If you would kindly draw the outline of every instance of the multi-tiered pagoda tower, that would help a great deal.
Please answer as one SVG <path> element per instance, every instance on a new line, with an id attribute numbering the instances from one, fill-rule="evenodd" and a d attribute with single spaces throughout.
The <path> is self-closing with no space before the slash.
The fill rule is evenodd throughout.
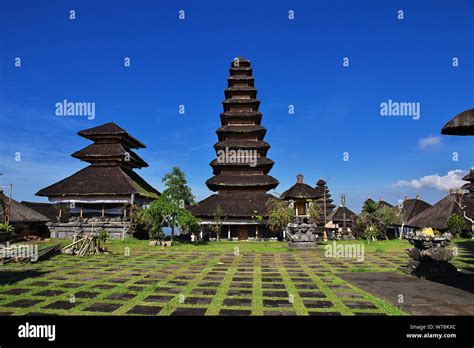
<path id="1" fill-rule="evenodd" d="M 318 193 L 318 197 L 317 203 L 319 207 L 321 212 L 320 219 L 320 223 L 326 224 L 328 222 L 327 218 L 336 206 L 333 203 L 333 199 L 331 199 L 331 195 L 326 182 L 321 178 L 316 184 L 315 188 Z"/>
<path id="2" fill-rule="evenodd" d="M 278 181 L 268 174 L 272 167 L 274 162 L 266 157 L 270 145 L 263 140 L 267 130 L 261 125 L 262 114 L 258 110 L 260 101 L 256 99 L 257 91 L 254 86 L 254 79 L 249 60 L 241 57 L 235 59 L 231 64 L 230 73 L 223 103 L 224 111 L 220 116 L 221 126 L 216 132 L 219 140 L 214 146 L 218 158 L 210 162 L 214 176 L 205 182 L 209 188 L 217 193 L 200 202 L 196 206 L 190 207 L 191 212 L 202 220 L 205 232 L 209 225 L 213 223 L 214 212 L 217 206 L 221 207 L 224 219 L 221 237 L 245 239 L 252 237 L 268 236 L 269 232 L 257 216 L 266 216 L 266 202 L 273 197 L 265 192 L 278 186 Z"/>
<path id="3" fill-rule="evenodd" d="M 70 218 L 68 222 L 58 222 L 51 227 L 52 237 L 69 237 L 78 232 L 95 232 L 106 228 L 113 237 L 118 237 L 131 232 L 128 217 L 132 206 L 146 204 L 159 197 L 159 192 L 132 170 L 149 166 L 132 149 L 145 148 L 144 144 L 129 134 L 123 129 L 114 123 L 108 123 L 103 125 L 77 132 L 81 136 L 94 142 L 92 144 L 76 152 L 71 156 L 91 164 L 89 166 L 58 182 L 39 191 L 36 195 L 48 197 L 49 201 L 57 203 L 68 203 Z"/>

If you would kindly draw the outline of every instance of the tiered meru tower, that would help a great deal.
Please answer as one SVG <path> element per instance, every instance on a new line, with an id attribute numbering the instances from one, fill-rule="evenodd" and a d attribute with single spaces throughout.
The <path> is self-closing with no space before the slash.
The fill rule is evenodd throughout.
<path id="1" fill-rule="evenodd" d="M 131 206 L 147 204 L 159 196 L 159 192 L 132 170 L 149 166 L 132 149 L 145 148 L 144 144 L 130 135 L 123 129 L 114 123 L 108 123 L 103 125 L 77 132 L 81 136 L 94 142 L 92 144 L 72 154 L 71 156 L 91 164 L 87 167 L 60 181 L 39 191 L 36 195 L 48 197 L 51 202 L 62 203 L 67 203 L 70 208 L 70 221 L 54 224 L 51 229 L 52 237 L 69 237 L 78 232 L 96 232 L 106 228 L 113 237 L 120 237 L 131 233 L 129 217 Z"/>
<path id="2" fill-rule="evenodd" d="M 321 178 L 316 184 L 315 188 L 317 192 L 318 198 L 317 203 L 319 207 L 321 212 L 320 219 L 319 223 L 323 223 L 324 226 L 328 222 L 327 218 L 331 213 L 335 207 L 333 203 L 333 199 L 331 199 L 331 195 L 326 182 Z"/>
<path id="3" fill-rule="evenodd" d="M 273 197 L 265 192 L 278 186 L 278 181 L 268 174 L 272 167 L 274 162 L 266 157 L 270 145 L 263 140 L 267 130 L 261 125 L 262 114 L 258 110 L 260 102 L 256 97 L 257 91 L 254 86 L 254 79 L 249 59 L 238 57 L 231 64 L 230 73 L 223 103 L 224 111 L 220 116 L 222 126 L 216 130 L 218 141 L 214 146 L 218 158 L 210 162 L 214 176 L 205 182 L 209 189 L 217 193 L 200 202 L 196 206 L 190 207 L 191 212 L 202 220 L 204 230 L 207 231 L 209 225 L 213 223 L 215 210 L 218 205 L 222 208 L 223 224 L 221 236 L 225 238 L 233 238 L 246 239 L 250 237 L 263 237 L 271 235 L 257 216 L 266 216 L 266 202 Z"/>

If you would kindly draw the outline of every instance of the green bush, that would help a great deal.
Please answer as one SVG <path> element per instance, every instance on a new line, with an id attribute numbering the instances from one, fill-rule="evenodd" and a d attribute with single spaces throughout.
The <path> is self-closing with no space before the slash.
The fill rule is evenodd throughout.
<path id="1" fill-rule="evenodd" d="M 451 214 L 453 215 L 450 215 L 447 222 L 447 226 L 450 233 L 454 236 L 459 236 L 463 230 L 465 230 L 467 227 L 465 220 L 460 216 L 456 214 Z"/>
<path id="2" fill-rule="evenodd" d="M 12 233 L 14 230 L 13 226 L 10 225 L 5 223 L 0 223 L 0 233 Z"/>

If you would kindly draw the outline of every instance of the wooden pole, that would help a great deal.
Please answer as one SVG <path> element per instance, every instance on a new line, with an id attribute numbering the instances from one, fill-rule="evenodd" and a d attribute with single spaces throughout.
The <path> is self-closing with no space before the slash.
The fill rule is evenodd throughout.
<path id="1" fill-rule="evenodd" d="M 9 194 L 9 198 L 6 209 L 5 216 L 5 223 L 8 225 L 10 221 L 10 213 L 11 201 L 13 185 L 9 185 L 9 190 L 10 190 Z"/>

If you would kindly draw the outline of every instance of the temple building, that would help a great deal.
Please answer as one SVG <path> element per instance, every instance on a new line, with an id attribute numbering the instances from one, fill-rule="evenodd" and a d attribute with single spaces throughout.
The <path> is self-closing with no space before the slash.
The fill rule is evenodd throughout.
<path id="1" fill-rule="evenodd" d="M 327 217 L 328 221 L 325 227 L 328 229 L 335 231 L 333 232 L 341 233 L 344 228 L 347 228 L 350 233 L 357 218 L 357 214 L 356 214 L 345 206 L 341 205 L 331 212 Z"/>
<path id="2" fill-rule="evenodd" d="M 432 206 L 428 203 L 421 199 L 418 194 L 414 199 L 410 199 L 406 196 L 401 205 L 397 205 L 396 209 L 399 211 L 401 208 L 401 215 L 403 226 L 400 224 L 395 226 L 397 227 L 396 236 L 400 238 L 400 234 L 403 236 L 408 233 L 413 231 L 413 228 L 404 224 L 413 218 Z"/>
<path id="3" fill-rule="evenodd" d="M 412 218 L 405 224 L 408 226 L 417 228 L 430 227 L 443 231 L 448 229 L 447 223 L 449 218 L 452 214 L 456 214 L 464 218 L 467 230 L 472 230 L 474 223 L 474 169 L 471 169 L 469 173 L 461 179 L 469 182 L 461 186 L 460 190 L 450 192 L 448 195 L 432 206 L 423 211 Z"/>
<path id="4" fill-rule="evenodd" d="M 320 197 L 318 193 L 314 188 L 307 184 L 303 183 L 304 176 L 300 173 L 297 177 L 297 182 L 291 187 L 282 194 L 281 193 L 280 199 L 290 201 L 294 212 L 295 217 L 305 217 L 308 213 L 309 204 L 313 204 L 313 202 Z"/>
<path id="5" fill-rule="evenodd" d="M 14 227 L 14 231 L 17 236 L 30 235 L 35 235 L 45 237 L 47 237 L 49 233 L 47 225 L 49 220 L 48 217 L 12 199 L 10 195 L 6 194 L 0 188 L 0 223 L 9 224 Z"/>
<path id="6" fill-rule="evenodd" d="M 442 128 L 441 133 L 446 135 L 469 136 L 474 135 L 474 108 L 462 112 L 457 115 L 452 119 Z"/>
<path id="7" fill-rule="evenodd" d="M 114 123 L 108 123 L 103 125 L 81 131 L 77 134 L 94 142 L 92 144 L 76 152 L 71 156 L 91 164 L 89 166 L 62 180 L 37 192 L 37 196 L 47 196 L 50 202 L 68 205 L 69 218 L 67 222 L 61 222 L 62 209 L 58 210 L 59 218 L 51 227 L 51 236 L 60 238 L 71 237 L 76 233 L 84 232 L 89 233 L 96 233 L 103 229 L 108 231 L 112 238 L 122 238 L 132 234 L 129 215 L 133 207 L 145 205 L 157 198 L 161 194 L 132 170 L 149 166 L 132 149 L 145 148 L 144 144 L 130 135 L 123 129 Z"/>
<path id="8" fill-rule="evenodd" d="M 315 188 L 318 195 L 317 203 L 320 209 L 321 213 L 320 220 L 319 222 L 323 224 L 323 227 L 329 220 L 327 218 L 336 206 L 333 203 L 333 199 L 331 199 L 331 195 L 326 182 L 321 178 L 316 184 Z"/>
<path id="9" fill-rule="evenodd" d="M 378 208 L 382 208 L 386 207 L 388 208 L 392 208 L 395 207 L 391 204 L 387 202 L 381 197 L 378 203 Z"/>
<path id="10" fill-rule="evenodd" d="M 231 64 L 230 73 L 223 103 L 223 111 L 220 115 L 221 127 L 216 130 L 218 141 L 214 146 L 218 158 L 210 162 L 214 176 L 205 182 L 208 188 L 216 193 L 193 206 L 189 207 L 190 212 L 202 220 L 202 233 L 209 234 L 209 226 L 214 223 L 214 213 L 217 207 L 221 207 L 223 220 L 220 235 L 225 238 L 232 238 L 245 239 L 259 237 L 268 237 L 272 235 L 266 226 L 265 219 L 267 215 L 266 204 L 269 199 L 275 197 L 266 193 L 279 184 L 277 180 L 268 174 L 272 167 L 274 162 L 266 157 L 270 145 L 263 140 L 267 130 L 261 125 L 262 114 L 258 111 L 260 102 L 256 99 L 257 93 L 249 60 L 241 57 L 235 59 Z"/>

